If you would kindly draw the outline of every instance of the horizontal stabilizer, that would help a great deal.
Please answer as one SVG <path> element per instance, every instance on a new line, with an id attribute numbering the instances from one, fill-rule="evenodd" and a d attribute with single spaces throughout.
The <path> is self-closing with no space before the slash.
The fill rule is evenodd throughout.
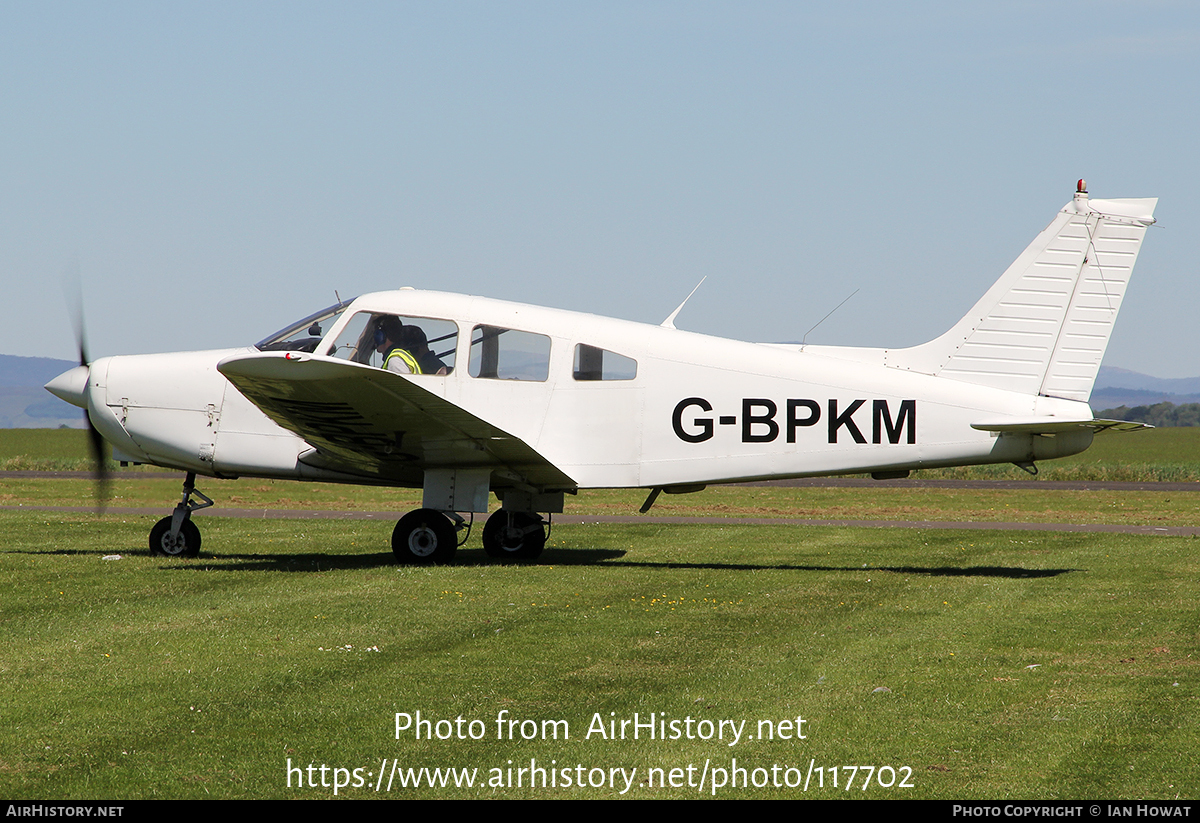
<path id="1" fill-rule="evenodd" d="M 1086 429 L 1091 429 L 1097 433 L 1105 431 L 1129 431 L 1154 427 L 1147 424 L 1137 422 L 1102 419 L 1078 419 L 1074 420 L 1050 417 L 1006 417 L 972 423 L 971 427 L 976 430 L 1003 433 L 1036 434 L 1050 435 Z"/>

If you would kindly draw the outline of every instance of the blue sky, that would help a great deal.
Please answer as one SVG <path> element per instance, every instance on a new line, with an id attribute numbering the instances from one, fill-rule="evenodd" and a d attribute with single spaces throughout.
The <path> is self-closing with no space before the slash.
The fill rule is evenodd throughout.
<path id="1" fill-rule="evenodd" d="M 0 2 L 0 269 L 8 310 L 0 331 L 0 353 L 74 358 L 74 343 L 60 281 L 73 265 L 82 275 L 91 355 L 225 347 L 250 343 L 342 296 L 413 284 L 660 323 L 704 275 L 708 278 L 677 320 L 679 328 L 752 340 L 796 340 L 856 288 L 860 292 L 807 338 L 814 343 L 901 346 L 930 340 L 957 320 L 1070 198 L 1077 178 L 1087 177 L 1093 196 L 1161 198 L 1105 362 L 1165 377 L 1200 376 L 1200 347 L 1194 343 L 1200 274 L 1187 248 L 1200 225 L 1200 211 L 1188 193 L 1199 180 L 1200 10 L 1185 2 L 841 3 L 557 2 L 352 3 L 110 3 Z"/>

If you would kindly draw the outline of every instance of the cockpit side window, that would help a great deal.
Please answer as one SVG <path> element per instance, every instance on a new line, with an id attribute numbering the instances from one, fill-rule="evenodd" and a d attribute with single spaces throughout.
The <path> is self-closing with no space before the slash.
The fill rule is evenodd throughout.
<path id="1" fill-rule="evenodd" d="M 452 373 L 455 363 L 458 329 L 456 322 L 446 320 L 364 311 L 355 314 L 325 352 L 329 356 L 382 368 L 389 351 L 403 347 L 412 364 L 401 372 L 430 375 Z M 390 340 L 383 329 L 395 329 L 394 336 L 403 339 Z M 393 346 L 384 345 L 389 339 Z"/>
<path id="2" fill-rule="evenodd" d="M 473 328 L 470 353 L 469 373 L 472 377 L 529 381 L 547 381 L 549 372 L 550 338 L 545 335 L 486 325 L 478 325 Z"/>
<path id="3" fill-rule="evenodd" d="M 634 359 L 606 350 L 584 344 L 577 344 L 574 351 L 573 378 L 578 381 L 595 381 L 634 380 L 637 374 L 637 363 Z"/>
<path id="4" fill-rule="evenodd" d="M 315 351 L 323 335 L 335 324 L 352 300 L 345 300 L 326 308 L 292 324 L 259 342 L 254 346 L 261 351 L 296 351 L 311 352 Z"/>

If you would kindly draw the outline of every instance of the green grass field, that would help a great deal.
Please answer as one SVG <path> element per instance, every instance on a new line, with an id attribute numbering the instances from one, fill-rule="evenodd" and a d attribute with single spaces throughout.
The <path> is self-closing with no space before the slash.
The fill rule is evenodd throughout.
<path id="1" fill-rule="evenodd" d="M 698 494 L 659 497 L 650 514 L 657 516 L 688 516 L 819 519 L 1032 522 L 1200 527 L 1200 493 L 1144 491 L 1007 489 L 795 488 L 727 486 L 710 488 Z M 203 478 L 198 486 L 216 501 L 216 507 L 197 516 L 206 522 L 225 508 L 392 512 L 398 516 L 420 505 L 420 491 L 262 480 L 220 481 Z M 89 507 L 95 503 L 92 483 L 77 479 L 36 479 L 12 478 L 0 484 L 0 506 L 43 505 Z M 180 496 L 180 475 L 167 475 L 162 479 L 117 479 L 111 483 L 108 503 L 113 507 L 158 509 L 165 516 Z M 635 515 L 646 496 L 641 490 L 585 491 L 567 500 L 566 515 Z"/>
<path id="2" fill-rule="evenodd" d="M 40 468 L 47 470 L 87 469 L 88 456 L 87 432 L 80 429 L 0 429 L 0 470 L 24 470 Z"/>
<path id="3" fill-rule="evenodd" d="M 1161 428 L 1120 433 L 1109 432 L 1097 435 L 1092 445 L 1083 453 L 1062 459 L 1038 463 L 1039 478 L 1044 480 L 1142 482 L 1200 482 L 1200 428 Z M 1013 465 L 998 465 L 922 471 L 916 476 L 932 478 L 989 478 L 1028 479 L 1028 475 Z"/>
<path id="4" fill-rule="evenodd" d="M 1200 728 L 1197 539 L 1033 532 L 657 524 L 556 526 L 542 559 L 526 567 L 486 559 L 475 532 L 454 567 L 396 567 L 387 548 L 392 521 L 203 519 L 205 550 L 192 562 L 149 558 L 144 545 L 153 516 L 6 510 L 0 513 L 0 669 L 4 684 L 0 795 L 12 798 L 313 798 L 338 797 L 556 797 L 1078 798 L 1196 798 Z M 661 513 L 811 517 L 880 516 L 929 518 L 1014 519 L 1195 524 L 1194 492 L 1093 493 L 891 490 L 738 488 L 670 498 Z M 415 500 L 410 492 L 290 483 L 210 482 L 203 486 L 222 506 L 403 510 Z M 3 480 L 4 505 L 88 505 L 87 480 Z M 171 507 L 179 495 L 177 479 L 116 481 L 113 505 Z M 571 504 L 579 513 L 627 513 L 641 502 L 638 493 L 584 493 Z M 679 723 L 676 739 L 630 739 L 634 714 Z M 419 712 L 434 739 L 396 730 L 396 716 Z M 596 723 L 626 722 L 626 739 L 601 737 Z"/>

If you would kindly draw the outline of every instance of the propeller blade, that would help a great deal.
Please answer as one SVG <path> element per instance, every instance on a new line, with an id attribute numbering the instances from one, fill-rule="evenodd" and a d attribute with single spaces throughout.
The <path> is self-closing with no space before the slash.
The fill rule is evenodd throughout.
<path id="1" fill-rule="evenodd" d="M 90 367 L 90 360 L 87 353 L 83 306 L 82 286 L 78 259 L 74 258 L 68 265 L 63 277 L 63 286 L 66 297 L 78 348 L 80 366 Z M 88 388 L 83 389 L 85 422 L 88 430 L 89 453 L 92 461 L 97 514 L 103 513 L 109 496 L 109 478 L 108 463 L 105 452 L 105 442 L 103 436 L 93 423 L 87 409 L 86 403 Z"/>
<path id="2" fill-rule="evenodd" d="M 79 261 L 77 257 L 73 257 L 64 270 L 62 277 L 62 286 L 79 353 L 80 365 L 88 366 L 91 360 L 87 357 L 84 323 L 82 286 Z"/>
<path id="3" fill-rule="evenodd" d="M 85 411 L 85 418 L 88 424 L 89 440 L 89 448 L 93 466 L 93 478 L 95 485 L 96 508 L 98 514 L 103 514 L 109 498 L 109 475 L 108 462 L 105 450 L 105 442 L 103 436 L 93 424 Z"/>

